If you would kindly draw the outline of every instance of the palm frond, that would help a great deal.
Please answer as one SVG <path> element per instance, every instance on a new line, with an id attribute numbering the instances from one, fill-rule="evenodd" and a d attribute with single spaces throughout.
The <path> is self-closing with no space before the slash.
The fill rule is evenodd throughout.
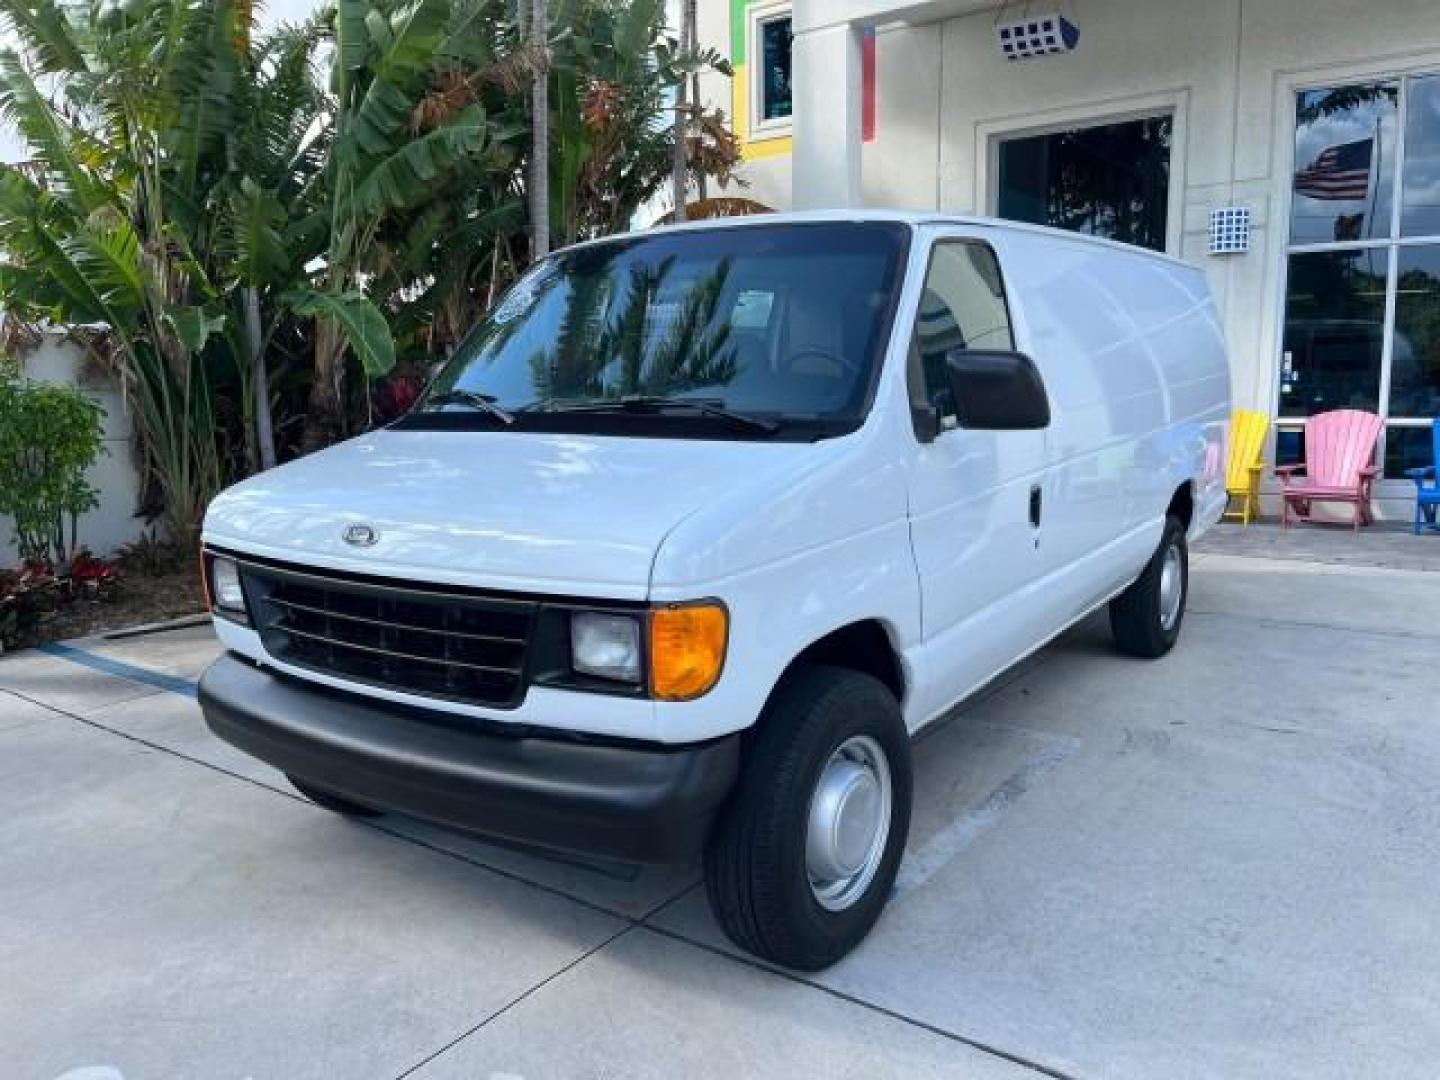
<path id="1" fill-rule="evenodd" d="M 89 70 L 86 58 L 75 38 L 75 30 L 62 7 L 50 0 L 0 0 L 0 18 L 10 26 L 20 40 L 36 71 L 45 74 L 75 73 Z"/>
<path id="2" fill-rule="evenodd" d="M 448 123 L 424 135 L 409 140 L 393 153 L 370 168 L 357 186 L 351 205 L 353 210 L 363 215 L 376 216 L 389 211 L 422 204 L 431 200 L 432 183 L 479 151 L 485 140 L 486 124 L 484 111 L 477 105 L 467 109 Z"/>
<path id="3" fill-rule="evenodd" d="M 47 185 L 55 195 L 71 202 L 78 216 L 86 214 L 107 202 L 105 193 L 95 177 L 80 162 L 76 150 L 83 142 L 72 123 L 61 116 L 38 88 L 30 73 L 12 50 L 0 50 L 0 117 L 14 125 L 25 139 L 32 158 L 47 177 Z"/>

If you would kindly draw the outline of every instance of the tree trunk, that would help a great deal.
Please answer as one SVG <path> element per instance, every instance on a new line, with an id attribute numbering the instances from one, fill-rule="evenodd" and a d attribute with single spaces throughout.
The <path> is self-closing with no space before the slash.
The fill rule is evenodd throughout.
<path id="1" fill-rule="evenodd" d="M 533 0 L 530 33 L 530 40 L 540 66 L 532 85 L 532 147 L 529 194 L 532 241 L 532 258 L 537 260 L 548 254 L 550 247 L 549 192 L 548 18 L 548 0 Z"/>
<path id="2" fill-rule="evenodd" d="M 344 437 L 346 428 L 342 381 L 344 372 L 344 343 L 337 341 L 337 332 L 328 319 L 318 318 L 316 323 L 315 362 L 313 379 L 309 394 L 301 449 L 305 453 L 310 453 L 331 445 Z"/>
<path id="3" fill-rule="evenodd" d="M 684 0 L 685 14 L 689 24 L 689 48 L 694 55 L 699 53 L 698 36 L 698 0 Z M 700 74 L 698 68 L 691 80 L 691 88 L 690 103 L 697 118 L 702 107 L 700 84 Z M 708 199 L 708 178 L 702 168 L 697 179 L 697 198 L 701 201 Z M 700 137 L 697 120 L 695 136 Z"/>
<path id="4" fill-rule="evenodd" d="M 682 75 L 676 87 L 676 96 L 672 166 L 672 193 L 675 222 L 686 221 L 687 180 L 688 84 L 688 76 Z M 690 42 L 693 35 L 695 8 L 688 0 L 683 0 L 681 7 L 681 23 L 679 41 L 681 55 L 690 53 Z"/>
<path id="5" fill-rule="evenodd" d="M 251 356 L 251 376 L 253 384 L 253 405 L 255 433 L 260 470 L 268 470 L 276 465 L 276 457 L 268 380 L 268 373 L 262 334 L 259 294 L 257 288 L 249 287 L 244 291 L 246 337 Z"/>

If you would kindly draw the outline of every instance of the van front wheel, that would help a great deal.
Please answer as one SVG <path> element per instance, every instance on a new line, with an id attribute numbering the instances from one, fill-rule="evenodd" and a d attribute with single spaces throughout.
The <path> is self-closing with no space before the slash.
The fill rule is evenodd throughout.
<path id="1" fill-rule="evenodd" d="M 1117 646 L 1123 653 L 1144 658 L 1158 658 L 1169 652 L 1178 638 L 1188 596 L 1188 550 L 1184 526 L 1180 520 L 1172 516 L 1167 518 L 1161 543 L 1144 570 L 1134 583 L 1109 604 L 1112 633 Z"/>
<path id="2" fill-rule="evenodd" d="M 765 709 L 735 792 L 720 819 L 705 857 L 705 877 L 710 904 L 720 925 L 737 945 L 765 959 L 796 969 L 815 970 L 829 966 L 851 951 L 872 928 L 891 892 L 908 833 L 912 785 L 909 740 L 896 699 L 883 684 L 868 675 L 831 667 L 807 666 L 790 673 Z"/>

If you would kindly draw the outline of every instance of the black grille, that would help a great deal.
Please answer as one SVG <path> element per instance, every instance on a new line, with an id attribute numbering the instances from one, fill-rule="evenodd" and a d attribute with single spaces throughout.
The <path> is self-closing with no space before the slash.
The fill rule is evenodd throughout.
<path id="1" fill-rule="evenodd" d="M 307 669 L 394 690 L 490 706 L 513 707 L 523 693 L 525 664 L 536 611 L 535 603 L 465 593 L 362 581 L 307 570 L 303 572 L 245 563 L 242 568 L 244 588 L 265 648 L 276 658 Z"/>

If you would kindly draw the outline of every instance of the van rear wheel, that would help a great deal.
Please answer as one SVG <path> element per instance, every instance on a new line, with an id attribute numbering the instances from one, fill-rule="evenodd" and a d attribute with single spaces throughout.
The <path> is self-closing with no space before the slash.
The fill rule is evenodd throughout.
<path id="1" fill-rule="evenodd" d="M 1169 652 L 1178 638 L 1188 597 L 1188 550 L 1185 527 L 1177 517 L 1169 516 L 1166 522 L 1160 545 L 1142 573 L 1132 585 L 1110 603 L 1109 610 L 1113 638 L 1120 651 L 1141 658 L 1158 658 Z"/>
<path id="2" fill-rule="evenodd" d="M 382 811 L 353 802 L 343 797 L 316 787 L 288 773 L 287 778 L 293 787 L 308 800 L 325 809 L 343 816 L 361 818 L 370 818 L 382 816 Z"/>
<path id="3" fill-rule="evenodd" d="M 717 825 L 705 858 L 707 894 L 717 920 L 734 943 L 763 958 L 795 969 L 816 970 L 829 966 L 851 951 L 870 930 L 889 897 L 902 856 L 909 825 L 912 785 L 909 740 L 896 698 L 874 677 L 843 669 L 807 665 L 786 677 L 764 712 L 738 784 Z"/>

